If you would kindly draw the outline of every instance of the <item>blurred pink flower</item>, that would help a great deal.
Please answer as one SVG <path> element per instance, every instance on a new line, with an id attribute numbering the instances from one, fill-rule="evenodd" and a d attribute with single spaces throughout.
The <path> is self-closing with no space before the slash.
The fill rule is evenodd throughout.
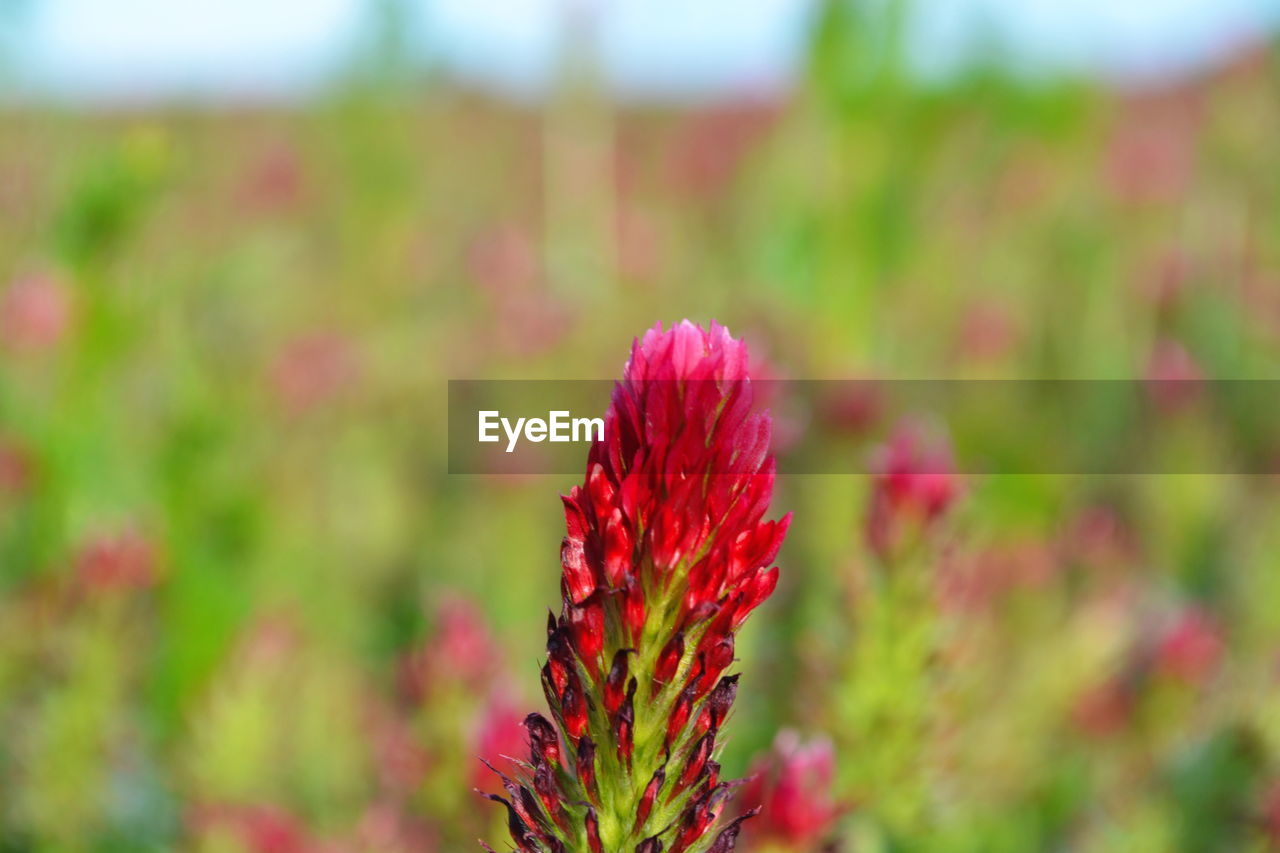
<path id="1" fill-rule="evenodd" d="M 1060 548 L 1066 558 L 1096 569 L 1111 570 L 1123 568 L 1137 559 L 1139 552 L 1136 534 L 1112 507 L 1093 505 L 1084 508 L 1071 518 L 1061 538 Z"/>
<path id="2" fill-rule="evenodd" d="M 547 290 L 539 247 L 530 230 L 514 224 L 505 224 L 489 230 L 473 242 L 468 261 L 470 274 L 488 301 L 488 315 L 497 332 L 489 337 L 518 353 L 529 354 L 545 350 L 560 340 L 570 327 L 572 315 L 567 306 Z"/>
<path id="3" fill-rule="evenodd" d="M 959 354 L 964 359 L 978 361 L 994 361 L 1008 356 L 1019 343 L 1019 332 L 1007 307 L 1002 302 L 992 299 L 984 299 L 973 302 L 966 308 L 961 321 L 958 343 Z"/>
<path id="4" fill-rule="evenodd" d="M 667 170 L 673 183 L 686 192 L 705 199 L 717 197 L 733 183 L 746 156 L 773 123 L 778 111 L 772 104 L 737 104 L 697 113 L 685 120 L 672 142 L 668 154 Z"/>
<path id="5" fill-rule="evenodd" d="M 472 736 L 474 755 L 472 775 L 472 787 L 495 794 L 503 794 L 505 790 L 499 776 L 491 771 L 483 762 L 504 771 L 510 764 L 506 757 L 518 758 L 528 750 L 528 740 L 523 723 L 526 715 L 520 711 L 517 705 L 504 696 L 493 696 L 482 711 Z"/>
<path id="6" fill-rule="evenodd" d="M 1217 667 L 1226 648 L 1220 627 L 1210 615 L 1199 607 L 1188 607 L 1178 614 L 1160 637 L 1156 650 L 1156 665 L 1158 670 L 1189 685 L 1201 684 Z"/>
<path id="7" fill-rule="evenodd" d="M 278 211 L 294 209 L 304 201 L 307 187 L 304 172 L 297 149 L 293 145 L 283 142 L 277 142 L 261 150 L 249 165 L 244 176 L 241 191 L 241 197 L 244 205 L 257 211 Z"/>
<path id="8" fill-rule="evenodd" d="M 1106 152 L 1105 177 L 1114 195 L 1122 201 L 1133 204 L 1172 203 L 1182 196 L 1193 179 L 1195 165 L 1197 112 L 1193 103 L 1176 93 L 1132 97 L 1119 105 L 1119 118 L 1109 140 Z"/>
<path id="9" fill-rule="evenodd" d="M 294 654 L 301 643 L 300 632 L 293 615 L 286 612 L 276 612 L 260 616 L 243 632 L 241 642 L 242 653 L 253 666 L 266 668 L 278 666 Z"/>
<path id="10" fill-rule="evenodd" d="M 375 770 L 381 787 L 389 793 L 402 796 L 410 794 L 419 787 L 430 768 L 431 761 L 408 721 L 402 718 L 391 709 L 376 708 L 370 723 Z"/>
<path id="11" fill-rule="evenodd" d="M 299 336 L 286 343 L 275 359 L 270 370 L 270 383 L 276 397 L 285 410 L 292 415 L 301 415 L 331 400 L 341 391 L 354 382 L 358 374 L 357 359 L 350 343 L 344 336 L 334 333 L 318 332 Z"/>
<path id="12" fill-rule="evenodd" d="M 76 559 L 79 580 L 84 587 L 96 591 L 104 591 L 112 589 L 142 589 L 150 586 L 156 581 L 157 559 L 154 545 L 136 530 L 128 529 L 112 535 L 98 535 L 87 541 L 81 548 Z"/>
<path id="13" fill-rule="evenodd" d="M 30 489 L 34 476 L 34 463 L 28 451 L 15 442 L 0 437 L 0 496 L 9 495 L 22 495 Z"/>
<path id="14" fill-rule="evenodd" d="M 1113 676 L 1083 692 L 1077 699 L 1072 711 L 1072 720 L 1079 731 L 1092 737 L 1103 738 L 1115 734 L 1127 727 L 1136 709 L 1136 688 L 1121 676 Z"/>
<path id="15" fill-rule="evenodd" d="M 1275 782 L 1265 791 L 1262 799 L 1261 822 L 1264 836 L 1269 843 L 1280 849 L 1280 782 Z"/>
<path id="16" fill-rule="evenodd" d="M 0 299 L 0 341 L 11 350 L 21 352 L 33 352 L 51 349 L 58 345 L 69 329 L 71 311 L 71 294 L 65 284 L 50 273 L 24 275 L 13 281 Z"/>
<path id="17" fill-rule="evenodd" d="M 1205 375 L 1193 357 L 1179 342 L 1169 339 L 1162 339 L 1156 343 L 1148 362 L 1145 377 L 1149 396 L 1160 411 L 1170 413 L 1183 409 L 1194 402 L 1199 396 Z"/>
<path id="18" fill-rule="evenodd" d="M 822 842 L 831 831 L 841 811 L 833 798 L 834 754 L 831 742 L 825 738 L 815 738 L 804 744 L 794 731 L 784 730 L 778 734 L 771 749 L 755 760 L 740 796 L 743 808 L 763 807 L 759 818 L 747 826 L 747 836 L 779 841 L 799 849 L 809 849 Z"/>
<path id="19" fill-rule="evenodd" d="M 541 265 L 537 246 L 528 231 L 516 225 L 508 223 L 494 227 L 473 240 L 468 257 L 469 271 L 476 282 L 489 294 L 500 299 L 535 288 L 541 278 Z"/>
<path id="20" fill-rule="evenodd" d="M 438 841 L 427 825 L 391 803 L 377 802 L 368 807 L 361 817 L 355 832 L 354 850 L 372 853 L 432 853 L 438 849 Z"/>
<path id="21" fill-rule="evenodd" d="M 887 558 L 910 540 L 938 521 L 957 500 L 961 488 L 949 447 L 942 440 L 928 440 L 918 428 L 904 422 L 897 427 L 887 442 L 876 450 L 871 461 L 872 483 L 865 528 L 868 545 L 880 557 Z"/>
<path id="22" fill-rule="evenodd" d="M 483 616 L 473 603 L 458 597 L 449 597 L 439 603 L 436 610 L 436 624 L 432 635 L 402 661 L 400 678 L 401 690 L 411 702 L 419 702 L 430 696 L 434 686 L 437 690 L 441 683 L 462 684 L 477 692 L 485 692 L 496 672 L 501 657 Z"/>
<path id="23" fill-rule="evenodd" d="M 952 555 L 946 559 L 946 571 L 938 573 L 937 580 L 943 604 L 960 609 L 978 610 L 988 606 L 999 597 L 1019 589 L 1030 589 L 1041 587 L 1053 578 L 1058 568 L 1056 555 L 1047 543 L 1033 540 L 995 544 L 975 552 Z"/>
<path id="24" fill-rule="evenodd" d="M 822 398 L 817 401 L 818 417 L 825 426 L 834 431 L 858 436 L 866 434 L 876 427 L 884 414 L 885 404 L 883 388 L 876 380 L 850 380 L 831 384 L 831 390 L 824 390 Z"/>
<path id="25" fill-rule="evenodd" d="M 199 834 L 221 830 L 233 834 L 248 853 L 318 853 L 325 848 L 313 842 L 301 819 L 281 807 L 262 804 L 238 804 L 203 807 L 196 812 L 194 822 Z"/>
<path id="26" fill-rule="evenodd" d="M 309 848 L 306 832 L 298 819 L 280 810 L 258 809 L 243 815 L 240 827 L 247 845 L 256 853 L 302 853 Z"/>
<path id="27" fill-rule="evenodd" d="M 625 279 L 644 281 L 651 279 L 657 272 L 660 253 L 660 235 L 652 217 L 637 208 L 619 205 L 615 213 L 615 237 L 618 273 Z"/>

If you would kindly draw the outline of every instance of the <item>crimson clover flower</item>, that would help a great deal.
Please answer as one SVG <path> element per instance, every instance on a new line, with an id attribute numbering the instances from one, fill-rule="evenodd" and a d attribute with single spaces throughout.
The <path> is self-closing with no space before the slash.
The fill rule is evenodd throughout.
<path id="1" fill-rule="evenodd" d="M 898 425 L 886 443 L 878 448 L 872 460 L 872 489 L 865 521 L 866 540 L 871 550 L 882 559 L 888 560 L 908 546 L 948 511 L 960 494 L 960 482 L 948 445 L 941 440 L 931 439 L 913 423 L 905 422 Z"/>
<path id="2" fill-rule="evenodd" d="M 777 568 L 772 567 L 790 520 L 764 521 L 774 484 L 770 416 L 754 411 L 747 348 L 715 322 L 707 330 L 685 321 L 664 332 L 660 324 L 635 343 L 606 415 L 603 438 L 589 452 L 585 482 L 563 498 L 567 529 L 562 545 L 562 611 L 549 619 L 542 681 L 552 718 L 535 713 L 525 719 L 531 755 L 513 779 L 500 773 L 508 796 L 487 795 L 506 806 L 511 837 L 522 853 L 724 853 L 733 850 L 742 822 L 758 810 L 721 822 L 733 786 L 719 779 L 717 739 L 737 693 L 738 675 L 726 674 L 734 660 L 734 633 L 777 585 Z"/>
<path id="3" fill-rule="evenodd" d="M 805 744 L 794 731 L 783 731 L 778 735 L 772 748 L 753 762 L 750 779 L 741 797 L 744 802 L 759 803 L 762 807 L 761 819 L 751 830 L 751 835 L 776 840 L 791 849 L 813 849 L 827 838 L 841 812 L 832 795 L 835 768 L 834 749 L 829 739 L 817 737 Z"/>

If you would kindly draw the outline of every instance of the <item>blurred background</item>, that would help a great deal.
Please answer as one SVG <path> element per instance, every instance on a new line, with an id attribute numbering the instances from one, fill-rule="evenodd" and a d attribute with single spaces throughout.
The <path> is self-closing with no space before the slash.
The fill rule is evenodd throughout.
<path id="1" fill-rule="evenodd" d="M 557 603 L 564 475 L 447 475 L 447 379 L 606 379 L 618 376 L 632 338 L 657 322 L 718 320 L 748 340 L 766 378 L 1137 379 L 1152 384 L 1147 418 L 1162 426 L 1152 455 L 1247 456 L 1258 476 L 956 475 L 947 448 L 985 430 L 982 418 L 904 426 L 867 398 L 775 403 L 780 437 L 822 428 L 877 459 L 883 476 L 793 476 L 779 483 L 775 512 L 795 511 L 778 593 L 748 625 L 738 646 L 743 678 L 724 775 L 756 774 L 749 793 L 767 808 L 743 836 L 751 851 L 1259 851 L 1280 848 L 1280 503 L 1274 476 L 1280 444 L 1238 412 L 1232 433 L 1201 415 L 1197 388 L 1211 379 L 1273 379 L 1280 350 L 1280 7 L 1272 0 L 680 0 L 220 0 L 0 0 L 0 851 L 465 851 L 481 836 L 501 851 L 504 817 L 470 790 L 495 784 L 477 759 L 521 752 L 520 718 L 536 707 L 544 612 Z"/>

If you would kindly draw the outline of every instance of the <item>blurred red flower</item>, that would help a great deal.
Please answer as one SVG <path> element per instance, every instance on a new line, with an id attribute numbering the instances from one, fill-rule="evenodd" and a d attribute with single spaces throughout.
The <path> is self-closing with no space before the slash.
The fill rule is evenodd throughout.
<path id="1" fill-rule="evenodd" d="M 486 767 L 484 763 L 500 769 L 507 767 L 510 763 L 506 757 L 516 758 L 527 751 L 528 740 L 523 724 L 526 714 L 521 712 L 516 705 L 504 696 L 499 695 L 491 698 L 479 717 L 472 739 L 475 760 L 472 772 L 472 787 L 500 795 L 504 790 L 501 779 Z"/>
<path id="2" fill-rule="evenodd" d="M 1261 819 L 1264 835 L 1270 844 L 1280 847 L 1280 781 L 1271 785 L 1263 795 Z"/>
<path id="3" fill-rule="evenodd" d="M 667 170 L 673 183 L 685 192 L 704 199 L 715 198 L 727 189 L 739 174 L 743 161 L 773 123 L 779 108 L 766 104 L 739 104 L 694 114 L 683 123 L 674 138 L 667 156 Z"/>
<path id="4" fill-rule="evenodd" d="M 384 802 L 375 802 L 365 810 L 356 828 L 352 852 L 367 853 L 434 853 L 439 846 L 435 835 L 429 825 L 393 804 Z"/>
<path id="5" fill-rule="evenodd" d="M 215 805 L 199 809 L 195 816 L 197 831 L 201 834 L 220 831 L 233 835 L 248 853 L 319 853 L 323 848 L 314 844 L 301 820 L 283 808 L 274 805 L 242 804 L 238 805 Z"/>
<path id="6" fill-rule="evenodd" d="M 1089 568 L 1113 572 L 1122 570 L 1138 558 L 1140 551 L 1136 533 L 1114 508 L 1102 505 L 1083 507 L 1068 523 L 1061 536 L 1059 546 L 1064 558 L 1080 563 Z"/>
<path id="7" fill-rule="evenodd" d="M 1135 96 L 1121 106 L 1119 120 L 1109 139 L 1106 152 L 1105 177 L 1114 196 L 1129 204 L 1168 204 L 1179 199 L 1193 180 L 1196 156 L 1198 112 L 1194 102 L 1175 93 Z"/>
<path id="8" fill-rule="evenodd" d="M 1003 302 L 992 299 L 980 299 L 972 303 L 966 308 L 962 318 L 958 339 L 958 351 L 962 358 L 975 361 L 994 361 L 1008 356 L 1019 344 L 1020 334 L 1014 319 Z"/>
<path id="9" fill-rule="evenodd" d="M 398 796 L 407 796 L 420 786 L 422 779 L 430 771 L 431 760 L 415 733 L 408 719 L 401 718 L 394 710 L 387 708 L 374 708 L 370 722 L 374 767 L 379 784 L 385 791 Z"/>
<path id="10" fill-rule="evenodd" d="M 865 523 L 866 540 L 873 552 L 885 560 L 941 518 L 958 498 L 961 488 L 949 447 L 943 440 L 928 440 L 917 426 L 905 423 L 899 425 L 886 443 L 874 452 L 870 466 L 872 474 L 871 495 Z"/>
<path id="11" fill-rule="evenodd" d="M 1225 645 L 1219 625 L 1209 614 L 1197 607 L 1188 607 L 1178 614 L 1160 638 L 1156 652 L 1156 666 L 1160 671 L 1188 684 L 1200 684 L 1210 675 L 1220 662 L 1225 649 Z"/>
<path id="12" fill-rule="evenodd" d="M 946 571 L 939 573 L 937 581 L 942 604 L 960 609 L 982 610 L 999 598 L 1020 589 L 1033 589 L 1041 587 L 1054 577 L 1059 565 L 1054 552 L 1047 544 L 1033 539 L 999 543 L 975 551 L 949 556 L 945 559 Z"/>
<path id="13" fill-rule="evenodd" d="M 0 495 L 22 495 L 32 486 L 34 462 L 27 450 L 17 443 L 0 438 Z"/>
<path id="14" fill-rule="evenodd" d="M 421 701 L 442 683 L 461 684 L 478 693 L 485 693 L 498 667 L 501 656 L 482 614 L 473 603 L 460 597 L 450 596 L 439 602 L 436 608 L 436 623 L 430 637 L 404 659 L 401 665 L 400 688 L 411 702 Z"/>
<path id="15" fill-rule="evenodd" d="M 819 737 L 804 744 L 796 733 L 790 730 L 779 733 L 771 749 L 756 759 L 752 766 L 750 777 L 740 796 L 744 807 L 762 806 L 760 817 L 754 824 L 748 824 L 748 835 L 783 842 L 798 849 L 812 849 L 830 833 L 841 810 L 833 799 L 834 753 L 829 739 Z"/>
<path id="16" fill-rule="evenodd" d="M 264 148 L 249 165 L 243 180 L 241 195 L 243 203 L 251 209 L 262 211 L 288 211 L 300 205 L 305 199 L 307 187 L 306 178 L 299 153 L 293 145 L 281 141 Z"/>
<path id="17" fill-rule="evenodd" d="M 874 380 L 850 380 L 831 384 L 830 390 L 824 389 L 817 403 L 817 416 L 823 425 L 836 432 L 858 436 L 868 433 L 878 424 L 884 413 L 885 407 L 884 390 L 880 383 Z"/>
<path id="18" fill-rule="evenodd" d="M 69 326 L 71 313 L 71 295 L 65 284 L 51 274 L 41 273 L 22 276 L 13 281 L 0 299 L 0 342 L 13 351 L 30 352 L 52 349 L 63 339 Z"/>
<path id="19" fill-rule="evenodd" d="M 104 591 L 112 589 L 139 589 L 148 587 L 156 581 L 157 561 L 155 549 L 151 541 L 132 528 L 110 535 L 98 535 L 87 541 L 81 548 L 76 558 L 79 580 L 87 589 L 98 591 Z"/>
<path id="20" fill-rule="evenodd" d="M 1149 395 L 1156 406 L 1162 413 L 1171 413 L 1185 408 L 1199 397 L 1202 383 L 1205 377 L 1200 367 L 1188 350 L 1179 342 L 1163 338 L 1155 345 L 1148 362 L 1145 376 Z"/>
<path id="21" fill-rule="evenodd" d="M 528 354 L 541 351 L 556 343 L 570 329 L 572 317 L 569 307 L 547 289 L 540 246 L 532 230 L 518 224 L 503 224 L 490 229 L 475 239 L 468 255 L 469 272 L 488 302 L 487 315 L 498 332 L 490 338 L 516 352 Z"/>
<path id="22" fill-rule="evenodd" d="M 1092 737 L 1101 738 L 1115 734 L 1125 728 L 1132 718 L 1136 707 L 1136 688 L 1121 676 L 1114 676 L 1088 689 L 1079 696 L 1072 711 L 1072 720 L 1080 731 Z"/>
<path id="23" fill-rule="evenodd" d="M 332 399 L 345 387 L 353 382 L 358 372 L 355 354 L 349 341 L 340 334 L 321 332 L 302 335 L 288 342 L 277 355 L 270 369 L 271 386 L 283 408 L 291 415 L 301 415 Z"/>

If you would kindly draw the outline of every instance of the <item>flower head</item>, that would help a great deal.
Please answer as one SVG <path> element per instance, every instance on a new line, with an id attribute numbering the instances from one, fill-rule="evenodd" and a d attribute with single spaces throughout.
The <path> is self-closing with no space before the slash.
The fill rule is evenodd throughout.
<path id="1" fill-rule="evenodd" d="M 913 425 L 905 424 L 898 427 L 885 445 L 879 448 L 872 460 L 872 492 L 866 522 L 866 538 L 871 549 L 883 559 L 895 553 L 915 535 L 933 524 L 946 513 L 960 494 L 960 483 L 949 448 L 942 441 L 930 441 Z"/>
<path id="2" fill-rule="evenodd" d="M 834 770 L 834 755 L 831 742 L 823 737 L 804 744 L 794 731 L 780 732 L 771 750 L 757 759 L 753 765 L 751 778 L 742 795 L 743 802 L 761 805 L 761 818 L 752 829 L 753 835 L 778 841 L 798 849 L 810 849 L 825 840 L 839 814 L 839 809 L 832 797 Z"/>
<path id="3" fill-rule="evenodd" d="M 481 612 L 470 600 L 457 596 L 447 596 L 435 606 L 435 627 L 429 638 L 402 659 L 399 677 L 399 686 L 404 697 L 415 704 L 446 686 L 461 686 L 473 693 L 484 693 L 490 689 L 498 673 L 495 663 L 499 658 L 497 645 Z"/>
<path id="4" fill-rule="evenodd" d="M 770 417 L 754 411 L 747 349 L 718 324 L 706 330 L 686 321 L 667 331 L 658 326 L 636 342 L 605 418 L 604 436 L 590 450 L 584 483 L 564 497 L 567 533 L 562 543 L 562 611 L 548 623 L 543 686 L 555 723 L 536 713 L 525 719 L 532 755 L 523 781 L 505 780 L 510 829 L 519 851 L 668 852 L 731 850 L 742 819 L 715 830 L 730 790 L 718 777 L 717 738 L 737 692 L 738 677 L 725 672 L 733 664 L 735 631 L 776 586 L 778 569 L 772 567 L 790 520 L 764 521 L 774 484 Z"/>
<path id="5" fill-rule="evenodd" d="M 1159 670 L 1187 684 L 1194 685 L 1202 683 L 1217 666 L 1223 655 L 1225 645 L 1220 627 L 1208 613 L 1198 607 L 1189 607 L 1177 614 L 1159 638 L 1156 650 L 1156 665 Z"/>

